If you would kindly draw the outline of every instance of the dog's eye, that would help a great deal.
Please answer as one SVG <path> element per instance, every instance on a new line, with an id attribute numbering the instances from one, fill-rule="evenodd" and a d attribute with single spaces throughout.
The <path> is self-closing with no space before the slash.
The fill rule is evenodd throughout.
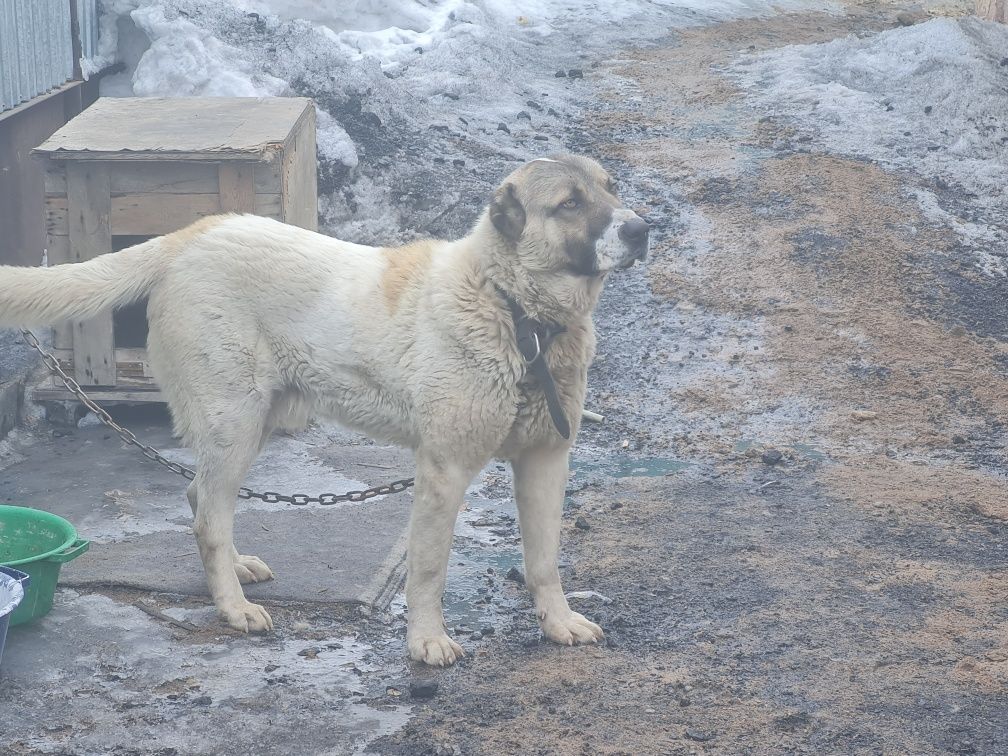
<path id="1" fill-rule="evenodd" d="M 615 196 L 618 190 L 618 186 L 617 186 L 616 182 L 611 179 L 606 183 L 606 188 L 607 192 Z"/>
<path id="2" fill-rule="evenodd" d="M 578 202 L 575 198 L 571 198 L 561 203 L 560 207 L 564 209 L 571 210 L 578 208 Z"/>

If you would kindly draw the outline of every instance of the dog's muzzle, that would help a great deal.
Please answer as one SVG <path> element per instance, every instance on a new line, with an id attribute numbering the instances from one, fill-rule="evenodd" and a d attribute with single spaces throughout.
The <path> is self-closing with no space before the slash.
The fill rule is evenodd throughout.
<path id="1" fill-rule="evenodd" d="M 626 251 L 623 257 L 617 266 L 620 270 L 631 267 L 635 261 L 639 260 L 643 261 L 646 257 L 649 245 L 649 235 L 652 225 L 638 216 L 634 217 L 623 222 L 618 231 L 618 237 L 624 243 Z"/>

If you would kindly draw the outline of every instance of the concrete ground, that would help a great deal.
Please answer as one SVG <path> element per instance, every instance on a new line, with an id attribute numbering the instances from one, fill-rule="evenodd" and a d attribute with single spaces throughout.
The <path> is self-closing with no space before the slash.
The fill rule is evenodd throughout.
<path id="1" fill-rule="evenodd" d="M 582 429 L 566 504 L 561 571 L 573 605 L 606 629 L 604 646 L 570 649 L 543 643 L 520 579 L 520 550 L 507 469 L 493 463 L 472 487 L 457 528 L 445 602 L 449 629 L 471 654 L 451 671 L 429 671 L 406 662 L 403 597 L 374 587 L 393 585 L 408 494 L 373 505 L 381 514 L 362 522 L 365 513 L 243 509 L 238 543 L 286 561 L 275 584 L 259 587 L 277 625 L 270 637 L 243 638 L 220 628 L 192 576 L 182 484 L 131 455 L 102 429 L 18 431 L 4 453 L 0 495 L 61 507 L 96 544 L 67 571 L 52 614 L 36 626 L 13 630 L 0 674 L 0 748 L 13 753 L 381 753 L 385 754 L 1008 753 L 1008 517 L 1005 462 L 1008 344 L 999 279 L 974 273 L 954 232 L 923 214 L 913 191 L 934 178 L 813 147 L 791 123 L 754 110 L 726 69 L 746 52 L 871 35 L 923 18 L 920 3 L 856 1 L 832 13 L 799 13 L 685 29 L 641 50 L 631 41 L 586 63 L 584 115 L 557 139 L 609 163 L 632 199 L 662 228 L 652 261 L 611 281 L 599 311 L 599 358 L 591 373 L 589 403 L 607 422 Z M 275 440 L 250 484 L 308 492 L 401 476 L 409 460 L 325 427 Z M 184 459 L 155 418 L 132 423 Z M 971 199 L 949 190 L 948 207 L 968 218 Z M 333 573 L 331 582 L 317 561 L 336 550 Z M 956 3 L 930 6 L 936 12 L 960 13 Z"/>

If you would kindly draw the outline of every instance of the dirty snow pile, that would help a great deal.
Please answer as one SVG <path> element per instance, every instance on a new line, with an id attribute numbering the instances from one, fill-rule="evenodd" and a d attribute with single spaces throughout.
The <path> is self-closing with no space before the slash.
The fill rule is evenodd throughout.
<path id="1" fill-rule="evenodd" d="M 862 40 L 853 36 L 821 44 L 790 46 L 745 58 L 732 71 L 747 88 L 750 105 L 764 114 L 784 119 L 812 138 L 815 149 L 875 160 L 886 167 L 910 171 L 925 180 L 915 191 L 924 210 L 936 221 L 953 226 L 979 254 L 986 247 L 1008 249 L 1002 224 L 1008 204 L 1004 181 L 1008 167 L 1008 27 L 971 17 L 959 19 L 939 18 L 913 26 L 888 30 Z"/>
<path id="2" fill-rule="evenodd" d="M 344 3 L 313 0 L 103 0 L 99 54 L 82 64 L 87 75 L 116 65 L 118 71 L 102 78 L 101 93 L 107 96 L 309 96 L 318 104 L 319 193 L 322 228 L 345 238 L 369 243 L 403 241 L 411 235 L 452 235 L 464 232 L 484 203 L 492 183 L 524 159 L 571 146 L 592 59 L 681 27 L 818 5 L 806 0 L 590 0 L 352 0 Z M 555 76 L 573 69 L 578 76 Z"/>

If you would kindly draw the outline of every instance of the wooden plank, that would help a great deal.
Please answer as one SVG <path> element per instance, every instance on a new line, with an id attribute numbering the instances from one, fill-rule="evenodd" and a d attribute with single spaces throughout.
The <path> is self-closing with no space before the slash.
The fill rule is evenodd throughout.
<path id="1" fill-rule="evenodd" d="M 281 194 L 256 194 L 254 198 L 254 214 L 278 220 L 283 220 Z"/>
<path id="2" fill-rule="evenodd" d="M 54 196 L 50 197 L 46 197 L 44 207 L 44 219 L 47 236 L 51 238 L 57 236 L 67 236 L 69 232 L 67 206 L 67 201 L 66 196 Z"/>
<path id="3" fill-rule="evenodd" d="M 147 359 L 146 350 L 142 348 L 120 348 L 115 349 L 116 388 L 133 389 L 142 389 L 156 386 L 156 382 Z M 68 373 L 72 373 L 74 369 L 73 348 L 53 348 L 52 352 L 59 362 L 62 369 Z M 53 385 L 57 387 L 62 385 L 60 381 L 54 378 Z"/>
<path id="4" fill-rule="evenodd" d="M 155 386 L 154 376 L 147 358 L 147 352 L 145 348 L 126 348 L 120 347 L 115 350 L 115 354 L 118 385 L 139 387 L 146 386 Z"/>
<path id="5" fill-rule="evenodd" d="M 66 192 L 66 187 L 65 164 L 57 161 L 44 160 L 44 189 L 46 196 L 53 195 L 65 196 Z"/>
<path id="6" fill-rule="evenodd" d="M 124 403 L 165 403 L 163 393 L 155 389 L 143 390 L 90 389 L 87 394 L 93 399 L 101 404 Z M 31 395 L 32 400 L 37 402 L 52 401 L 76 401 L 76 396 L 68 390 L 61 388 L 34 388 Z"/>
<path id="7" fill-rule="evenodd" d="M 113 196 L 124 194 L 145 193 L 190 194 L 213 194 L 219 192 L 217 165 L 211 163 L 150 161 L 152 162 L 130 162 L 118 163 L 111 167 L 110 184 Z"/>
<path id="8" fill-rule="evenodd" d="M 281 176 L 282 160 L 274 160 L 269 162 L 255 163 L 254 176 L 255 192 L 265 194 L 271 193 L 280 194 L 282 191 L 282 178 Z"/>
<path id="9" fill-rule="evenodd" d="M 114 235 L 129 235 L 154 236 L 168 233 L 183 228 L 199 218 L 220 213 L 219 194 L 129 194 L 111 198 L 111 228 Z M 63 198 L 51 197 L 46 200 L 47 229 L 51 235 L 57 235 L 67 222 L 67 201 Z"/>
<path id="10" fill-rule="evenodd" d="M 131 161 L 113 164 L 110 174 L 110 186 L 112 195 L 149 192 L 178 194 L 182 193 L 219 194 L 218 164 L 206 162 Z M 255 192 L 265 194 L 281 194 L 281 161 L 254 163 L 254 182 Z M 66 192 L 65 162 L 57 160 L 46 160 L 45 181 L 45 191 L 47 195 L 65 196 Z"/>
<path id="11" fill-rule="evenodd" d="M 215 151 L 196 152 L 188 151 L 160 151 L 154 150 L 138 152 L 67 151 L 61 150 L 45 153 L 39 153 L 37 147 L 33 154 L 45 154 L 53 160 L 69 162 L 78 161 L 95 161 L 108 162 L 113 164 L 121 162 L 160 162 L 171 163 L 180 162 L 267 161 L 278 159 L 283 150 L 279 144 L 264 144 L 261 149 L 246 151 L 223 148 Z"/>
<path id="12" fill-rule="evenodd" d="M 221 213 L 219 195 L 131 194 L 111 198 L 111 226 L 113 235 L 157 236 L 183 228 L 201 217 Z M 66 198 L 51 197 L 46 199 L 46 227 L 50 238 L 67 234 L 68 215 Z M 282 220 L 282 203 L 280 194 L 254 194 L 252 213 Z"/>
<path id="13" fill-rule="evenodd" d="M 219 167 L 220 207 L 222 212 L 250 213 L 254 212 L 254 199 L 255 195 L 254 184 L 254 164 L 242 163 L 221 163 Z"/>
<path id="14" fill-rule="evenodd" d="M 79 263 L 112 251 L 110 226 L 111 204 L 108 166 L 103 163 L 75 164 L 67 164 L 68 233 L 72 257 Z M 87 321 L 73 322 L 74 377 L 82 386 L 115 386 L 115 377 L 112 313 L 108 312 Z"/>
<path id="15" fill-rule="evenodd" d="M 219 194 L 129 194 L 118 196 L 112 199 L 111 217 L 112 232 L 117 235 L 159 235 L 169 233 L 187 226 L 200 218 L 221 212 Z"/>
<path id="16" fill-rule="evenodd" d="M 70 241 L 68 236 L 61 235 L 47 237 L 47 258 L 49 266 L 71 263 Z M 59 349 L 63 348 L 72 350 L 73 340 L 73 327 L 71 323 L 63 323 L 52 328 L 53 347 Z"/>
<path id="17" fill-rule="evenodd" d="M 317 230 L 318 207 L 317 192 L 317 165 L 315 119 L 314 106 L 310 106 L 299 123 L 293 141 L 285 153 L 282 172 L 283 186 L 283 218 L 285 222 L 311 230 Z"/>

